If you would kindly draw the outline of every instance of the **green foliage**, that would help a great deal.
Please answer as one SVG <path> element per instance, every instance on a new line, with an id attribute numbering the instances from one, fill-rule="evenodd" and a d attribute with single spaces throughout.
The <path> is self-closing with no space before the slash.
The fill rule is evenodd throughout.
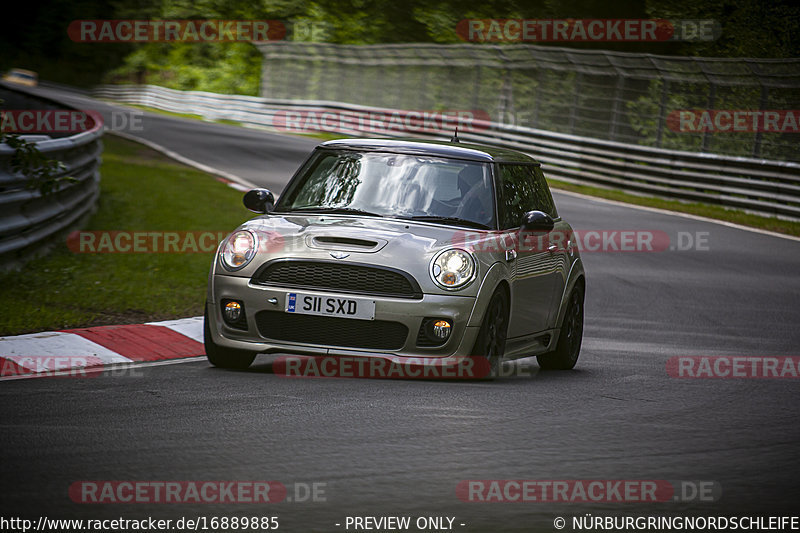
<path id="1" fill-rule="evenodd" d="M 670 129 L 668 117 L 680 110 L 696 110 L 723 109 L 727 110 L 792 109 L 797 98 L 792 98 L 790 89 L 762 88 L 754 85 L 740 86 L 719 86 L 712 95 L 707 84 L 666 82 L 662 80 L 651 80 L 645 93 L 633 100 L 626 102 L 626 115 L 632 129 L 639 135 L 638 144 L 676 150 L 710 152 L 720 154 L 744 156 L 761 156 L 770 159 L 797 160 L 797 152 L 793 133 L 763 132 L 730 132 L 722 131 L 709 133 L 684 131 L 675 131 L 680 124 L 675 120 Z"/>
<path id="2" fill-rule="evenodd" d="M 665 43 L 665 51 L 657 52 L 678 55 L 717 57 L 788 58 L 800 56 L 800 40 L 796 39 L 800 25 L 800 5 L 791 0 L 705 0 L 701 3 L 694 0 L 647 0 L 647 15 L 652 18 L 679 19 L 712 19 L 719 22 L 722 30 L 720 38 L 713 41 L 686 43 Z"/>
<path id="3" fill-rule="evenodd" d="M 261 56 L 250 43 L 155 43 L 143 44 L 107 43 L 77 43 L 70 40 L 65 29 L 75 19 L 212 19 L 235 20 L 261 19 L 282 21 L 289 31 L 286 39 L 347 44 L 408 43 L 412 42 L 463 43 L 454 30 L 459 20 L 474 18 L 620 18 L 713 19 L 719 22 L 723 32 L 718 40 L 707 42 L 624 43 L 571 43 L 571 47 L 714 57 L 800 57 L 800 41 L 796 37 L 800 23 L 800 7 L 790 0 L 710 0 L 702 3 L 691 0 L 634 0 L 630 2 L 609 2 L 605 0 L 444 0 L 434 3 L 426 0 L 162 0 L 45 0 L 18 4 L 16 22 L 0 32 L 0 69 L 19 67 L 39 71 L 40 78 L 86 86 L 106 80 L 156 83 L 174 88 L 245 94 L 258 93 Z"/>
<path id="4" fill-rule="evenodd" d="M 255 47 L 248 43 L 148 43 L 139 47 L 126 58 L 122 66 L 115 69 L 108 74 L 106 81 L 141 82 L 182 90 L 192 90 L 231 94 L 258 95 L 259 89 L 261 55 Z"/>
<path id="5" fill-rule="evenodd" d="M 28 188 L 37 189 L 44 197 L 58 190 L 62 183 L 70 183 L 78 181 L 73 177 L 60 175 L 66 170 L 66 166 L 60 161 L 53 159 L 49 159 L 41 153 L 35 143 L 25 140 L 17 134 L 10 134 L 0 133 L 0 142 L 7 145 L 15 150 L 10 161 L 10 168 L 12 172 L 19 173 L 28 178 Z"/>

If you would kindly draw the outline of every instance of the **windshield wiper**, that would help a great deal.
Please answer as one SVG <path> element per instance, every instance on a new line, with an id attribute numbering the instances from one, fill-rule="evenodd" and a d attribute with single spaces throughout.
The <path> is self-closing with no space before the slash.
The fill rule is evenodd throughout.
<path id="1" fill-rule="evenodd" d="M 356 208 L 342 207 L 302 207 L 289 210 L 289 213 L 294 212 L 322 213 L 329 214 L 349 214 L 369 216 L 379 217 L 383 217 L 384 215 Z"/>
<path id="2" fill-rule="evenodd" d="M 430 215 L 416 215 L 418 216 L 403 217 L 412 220 L 419 221 L 436 222 L 449 223 L 483 229 L 492 229 L 487 225 L 481 223 L 457 217 Z"/>

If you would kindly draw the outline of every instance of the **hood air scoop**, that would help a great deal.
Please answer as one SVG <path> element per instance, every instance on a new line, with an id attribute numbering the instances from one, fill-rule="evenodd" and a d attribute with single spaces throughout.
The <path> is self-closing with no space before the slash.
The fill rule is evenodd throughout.
<path id="1" fill-rule="evenodd" d="M 372 238 L 367 239 L 341 235 L 320 235 L 307 238 L 307 245 L 312 248 L 353 252 L 370 253 L 376 252 L 384 247 L 387 243 L 386 239 Z"/>

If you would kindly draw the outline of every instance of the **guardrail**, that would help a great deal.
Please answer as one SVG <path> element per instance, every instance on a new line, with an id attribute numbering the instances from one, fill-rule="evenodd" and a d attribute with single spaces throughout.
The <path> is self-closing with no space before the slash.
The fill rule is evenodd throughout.
<path id="1" fill-rule="evenodd" d="M 71 176 L 75 181 L 60 181 L 50 194 L 45 195 L 38 189 L 30 187 L 30 179 L 11 170 L 10 163 L 15 150 L 7 145 L 0 143 L 0 270 L 7 270 L 18 267 L 27 260 L 42 253 L 59 236 L 76 225 L 93 212 L 99 195 L 100 174 L 99 169 L 102 151 L 102 124 L 96 122 L 92 129 L 75 135 L 54 139 L 39 140 L 35 143 L 38 150 L 48 158 L 61 161 L 66 168 L 54 177 Z M 63 104 L 55 103 L 60 108 L 65 108 Z"/>
<path id="2" fill-rule="evenodd" d="M 720 205 L 769 216 L 800 220 L 800 163 L 670 150 L 622 143 L 479 120 L 474 120 L 470 132 L 460 131 L 459 137 L 465 140 L 509 147 L 528 153 L 541 162 L 548 176 L 570 182 L 607 187 L 651 195 Z M 356 118 L 363 115 L 385 116 L 397 111 L 329 101 L 300 101 L 174 90 L 155 86 L 100 86 L 93 91 L 94 96 L 181 113 L 199 114 L 210 120 L 225 119 L 276 130 L 275 116 L 285 119 L 286 111 L 312 111 L 337 113 L 338 120 L 326 123 L 325 131 L 354 135 L 363 135 Z M 383 134 L 394 136 L 431 136 L 417 131 L 401 131 L 387 126 Z M 443 131 L 436 136 L 450 136 L 452 131 Z"/>

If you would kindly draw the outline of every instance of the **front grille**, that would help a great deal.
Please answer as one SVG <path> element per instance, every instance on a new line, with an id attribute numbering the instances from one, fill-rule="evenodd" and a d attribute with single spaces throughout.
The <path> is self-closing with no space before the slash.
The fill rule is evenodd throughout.
<path id="1" fill-rule="evenodd" d="M 257 284 L 303 289 L 320 290 L 344 293 L 418 299 L 422 297 L 421 290 L 416 281 L 409 275 L 396 269 L 356 264 L 324 261 L 278 260 L 263 265 L 253 276 L 252 281 Z"/>
<path id="2" fill-rule="evenodd" d="M 371 321 L 289 313 L 277 311 L 259 311 L 255 316 L 257 328 L 262 336 L 272 340 L 342 347 L 381 350 L 398 350 L 404 346 L 409 330 L 403 323 L 375 320 Z"/>

